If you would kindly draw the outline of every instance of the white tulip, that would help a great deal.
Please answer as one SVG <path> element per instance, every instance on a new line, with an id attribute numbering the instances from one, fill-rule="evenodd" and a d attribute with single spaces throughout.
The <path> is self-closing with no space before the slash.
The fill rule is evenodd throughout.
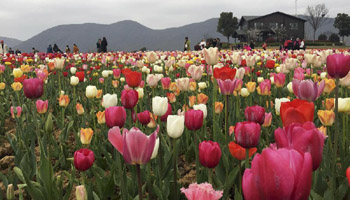
<path id="1" fill-rule="evenodd" d="M 86 97 L 89 98 L 93 98 L 97 96 L 97 90 L 96 86 L 94 86 L 90 85 L 86 87 Z"/>
<path id="2" fill-rule="evenodd" d="M 168 107 L 168 101 L 167 97 L 163 97 L 157 96 L 152 98 L 152 109 L 154 114 L 160 117 L 164 115 L 167 111 Z"/>
<path id="3" fill-rule="evenodd" d="M 248 88 L 242 88 L 241 91 L 241 96 L 244 97 L 248 97 L 250 94 L 248 90 L 246 89 Z"/>
<path id="4" fill-rule="evenodd" d="M 77 70 L 77 68 L 75 67 L 71 67 L 70 70 L 71 74 L 75 74 Z"/>
<path id="5" fill-rule="evenodd" d="M 151 159 L 157 158 L 155 157 L 158 155 L 159 145 L 159 136 L 156 140 L 154 148 L 152 154 Z"/>
<path id="6" fill-rule="evenodd" d="M 113 106 L 116 106 L 118 101 L 117 94 L 105 94 L 103 97 L 102 105 L 105 109 Z"/>
<path id="7" fill-rule="evenodd" d="M 350 98 L 338 98 L 338 111 L 341 112 L 350 112 Z"/>
<path id="8" fill-rule="evenodd" d="M 105 79 L 106 78 L 109 76 L 109 71 L 105 70 L 102 71 L 102 75 Z"/>
<path id="9" fill-rule="evenodd" d="M 184 116 L 172 115 L 168 115 L 167 120 L 167 134 L 168 132 L 169 137 L 174 138 L 174 139 L 179 137 L 183 134 L 184 128 L 184 124 L 185 118 Z"/>
<path id="10" fill-rule="evenodd" d="M 281 103 L 284 102 L 289 102 L 291 101 L 287 98 L 279 98 L 281 99 L 276 98 L 275 101 L 275 107 L 276 115 L 280 115 L 280 111 Z"/>
<path id="11" fill-rule="evenodd" d="M 199 104 L 197 105 L 193 105 L 193 109 L 196 110 L 201 110 L 203 113 L 204 120 L 206 118 L 207 114 L 207 108 L 205 104 Z"/>
<path id="12" fill-rule="evenodd" d="M 288 91 L 292 94 L 294 93 L 292 83 L 293 82 L 289 82 L 287 86 Z"/>
<path id="13" fill-rule="evenodd" d="M 79 78 L 75 76 L 72 76 L 70 79 L 70 84 L 73 86 L 77 85 L 79 82 Z"/>
<path id="14" fill-rule="evenodd" d="M 143 88 L 139 88 L 135 90 L 138 92 L 138 98 L 141 99 L 142 99 L 144 95 L 144 92 Z"/>
<path id="15" fill-rule="evenodd" d="M 63 69 L 64 68 L 64 64 L 65 60 L 64 58 L 55 58 L 54 61 L 54 65 L 55 69 Z"/>
<path id="16" fill-rule="evenodd" d="M 199 82 L 198 85 L 199 88 L 202 89 L 208 88 L 207 87 L 207 86 L 206 82 Z"/>
<path id="17" fill-rule="evenodd" d="M 264 81 L 264 78 L 262 77 L 258 77 L 257 81 L 259 82 L 257 83 L 260 83 Z"/>

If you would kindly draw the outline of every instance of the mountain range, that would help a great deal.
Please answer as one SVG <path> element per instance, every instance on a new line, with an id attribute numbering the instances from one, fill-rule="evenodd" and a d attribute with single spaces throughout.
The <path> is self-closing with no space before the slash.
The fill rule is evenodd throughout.
<path id="1" fill-rule="evenodd" d="M 45 52 L 49 44 L 57 44 L 63 52 L 67 44 L 72 49 L 72 44 L 76 43 L 82 52 L 91 52 L 96 51 L 96 43 L 99 38 L 106 37 L 108 42 L 108 51 L 131 51 L 138 50 L 145 47 L 149 50 L 183 50 L 184 37 L 188 36 L 191 42 L 191 47 L 200 42 L 204 38 L 219 38 L 225 42 L 228 40 L 219 33 L 215 31 L 218 23 L 218 18 L 213 18 L 202 22 L 194 23 L 179 27 L 163 29 L 151 29 L 135 21 L 129 20 L 120 21 L 109 25 L 92 23 L 78 24 L 61 25 L 50 28 L 42 32 L 23 42 L 19 40 L 8 38 L 4 38 L 7 44 L 15 50 L 17 48 L 24 52 L 30 52 L 32 47 Z M 327 23 L 316 32 L 316 36 L 325 32 L 328 36 L 332 33 L 338 33 L 337 29 L 333 27 L 334 18 L 329 18 Z M 306 39 L 312 39 L 313 31 L 308 21 L 305 26 Z M 350 44 L 350 37 L 345 41 Z M 229 41 L 234 42 L 233 37 Z"/>

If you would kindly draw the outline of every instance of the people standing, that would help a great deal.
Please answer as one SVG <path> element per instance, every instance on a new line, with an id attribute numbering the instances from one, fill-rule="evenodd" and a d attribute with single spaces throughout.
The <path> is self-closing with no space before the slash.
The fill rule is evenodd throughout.
<path id="1" fill-rule="evenodd" d="M 4 41 L 2 39 L 0 42 L 0 54 L 4 54 L 8 53 L 8 47 L 5 43 L 4 45 Z"/>
<path id="2" fill-rule="evenodd" d="M 71 52 L 71 51 L 68 44 L 67 46 L 66 44 L 65 53 L 68 54 Z"/>
<path id="3" fill-rule="evenodd" d="M 51 44 L 50 44 L 47 49 L 47 53 L 53 53 L 53 49 Z"/>
<path id="4" fill-rule="evenodd" d="M 107 48 L 108 44 L 106 38 L 107 37 L 103 37 L 102 41 L 101 42 L 101 50 L 103 53 L 107 52 Z"/>
<path id="5" fill-rule="evenodd" d="M 99 38 L 96 44 L 97 48 L 97 52 L 100 53 L 101 53 L 101 46 L 102 40 Z"/>
<path id="6" fill-rule="evenodd" d="M 301 49 L 305 50 L 306 46 L 305 48 L 305 44 L 304 39 L 301 39 L 300 42 L 299 49 Z"/>
<path id="7" fill-rule="evenodd" d="M 299 50 L 300 46 L 300 39 L 298 38 L 297 37 L 295 41 L 294 42 L 293 48 L 294 47 L 293 49 L 295 50 Z"/>
<path id="8" fill-rule="evenodd" d="M 21 51 L 17 48 L 15 52 L 16 56 L 17 55 L 21 54 Z"/>
<path id="9" fill-rule="evenodd" d="M 216 46 L 219 50 L 220 52 L 222 45 L 222 44 L 220 40 L 220 38 L 216 38 Z"/>
<path id="10" fill-rule="evenodd" d="M 53 52 L 56 53 L 63 53 L 59 48 L 57 45 L 58 44 L 54 44 L 53 48 Z"/>
<path id="11" fill-rule="evenodd" d="M 74 54 L 78 54 L 79 53 L 79 49 L 77 45 L 75 44 L 73 44 L 73 52 Z"/>
<path id="12" fill-rule="evenodd" d="M 189 41 L 188 37 L 185 37 L 184 47 L 184 51 L 190 51 L 190 39 Z"/>
<path id="13" fill-rule="evenodd" d="M 262 46 L 262 49 L 265 50 L 267 49 L 267 43 L 265 41 Z"/>
<path id="14" fill-rule="evenodd" d="M 251 40 L 249 45 L 250 49 L 254 49 L 255 47 L 255 45 L 254 40 Z"/>
<path id="15" fill-rule="evenodd" d="M 202 39 L 199 45 L 200 45 L 201 50 L 204 50 L 202 49 L 206 48 L 206 41 L 203 39 Z"/>

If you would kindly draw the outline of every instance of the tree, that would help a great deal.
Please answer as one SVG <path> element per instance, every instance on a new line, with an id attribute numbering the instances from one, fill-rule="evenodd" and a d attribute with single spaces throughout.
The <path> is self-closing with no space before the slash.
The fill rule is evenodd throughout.
<path id="1" fill-rule="evenodd" d="M 307 7 L 305 15 L 306 15 L 306 20 L 309 22 L 313 29 L 313 42 L 315 42 L 316 32 L 318 29 L 319 28 L 324 25 L 329 21 L 325 18 L 329 11 L 326 7 L 325 4 L 318 4 L 314 6 L 315 7 L 309 6 Z"/>
<path id="2" fill-rule="evenodd" d="M 327 35 L 325 34 L 321 34 L 318 36 L 318 40 L 321 41 L 326 41 L 327 39 Z"/>
<path id="3" fill-rule="evenodd" d="M 228 42 L 229 44 L 229 39 L 234 33 L 238 26 L 238 20 L 235 16 L 234 18 L 232 12 L 222 12 L 220 15 L 220 16 L 217 27 L 217 31 L 226 37 L 227 37 Z"/>
<path id="4" fill-rule="evenodd" d="M 344 43 L 345 36 L 349 36 L 350 34 L 350 16 L 347 15 L 349 14 L 342 13 L 338 13 L 336 19 L 335 17 L 334 26 L 335 28 L 339 29 L 339 34 L 342 38 L 343 42 Z"/>
<path id="5" fill-rule="evenodd" d="M 337 36 L 339 35 L 334 33 L 330 35 L 329 40 L 330 41 L 334 43 L 341 41 L 340 40 L 339 36 Z"/>

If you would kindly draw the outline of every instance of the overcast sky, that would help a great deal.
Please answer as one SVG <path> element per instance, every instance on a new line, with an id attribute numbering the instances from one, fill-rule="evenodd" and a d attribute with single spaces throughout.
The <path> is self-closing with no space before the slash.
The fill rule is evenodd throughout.
<path id="1" fill-rule="evenodd" d="M 295 14 L 295 0 L 190 0 L 97 0 L 0 0 L 0 36 L 10 37 L 22 40 L 26 40 L 43 31 L 54 26 L 64 24 L 74 24 L 91 22 L 95 23 L 108 24 L 114 23 L 123 20 L 134 20 L 148 27 L 155 29 L 162 29 L 172 27 L 176 27 L 196 22 L 200 22 L 215 17 L 219 17 L 221 12 L 233 12 L 234 16 L 240 17 L 243 15 L 264 15 L 275 11 L 279 11 L 291 14 Z M 334 0 L 330 1 L 322 0 L 298 0 L 298 14 L 303 14 L 308 5 L 314 5 L 324 3 L 329 10 L 330 17 L 335 17 L 337 13 L 345 13 L 350 14 L 350 4 L 349 0 Z"/>

